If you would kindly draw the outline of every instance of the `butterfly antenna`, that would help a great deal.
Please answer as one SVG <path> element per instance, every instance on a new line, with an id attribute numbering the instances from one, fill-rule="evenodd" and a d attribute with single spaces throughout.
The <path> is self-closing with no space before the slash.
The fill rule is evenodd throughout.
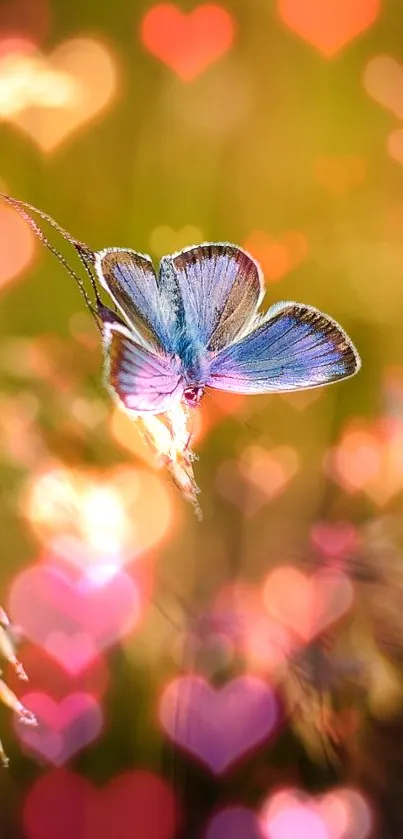
<path id="1" fill-rule="evenodd" d="M 0 192 L 0 198 L 12 206 L 28 224 L 35 235 L 58 259 L 69 274 L 76 282 L 80 291 L 91 314 L 100 329 L 99 318 L 99 308 L 103 305 L 91 270 L 94 264 L 94 253 L 87 245 L 76 239 L 57 223 L 50 215 L 27 203 L 13 198 Z M 90 280 L 96 301 L 95 307 L 88 294 L 82 279 L 70 265 L 65 258 L 49 240 L 28 211 L 37 214 L 58 232 L 67 241 L 75 248 Z"/>

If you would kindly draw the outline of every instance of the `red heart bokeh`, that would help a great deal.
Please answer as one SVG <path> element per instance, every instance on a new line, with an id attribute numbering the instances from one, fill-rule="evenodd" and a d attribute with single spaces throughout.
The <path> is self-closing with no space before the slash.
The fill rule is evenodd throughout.
<path id="1" fill-rule="evenodd" d="M 60 769 L 42 776 L 29 790 L 23 808 L 22 818 L 26 836 L 30 839 L 95 839 L 171 839 L 175 836 L 178 822 L 178 811 L 172 791 L 164 781 L 147 771 L 129 771 L 117 777 L 101 790 L 94 788 L 88 780 L 76 774 Z"/>
<path id="2" fill-rule="evenodd" d="M 141 32 L 142 41 L 148 50 L 177 73 L 185 81 L 191 81 L 231 48 L 234 39 L 235 29 L 234 22 L 229 13 L 218 5 L 208 4 L 197 7 L 188 14 L 171 4 L 161 4 L 155 6 L 148 11 L 142 21 Z"/>
<path id="3" fill-rule="evenodd" d="M 92 694 L 95 698 L 101 698 L 107 689 L 109 678 L 107 665 L 104 659 L 100 656 L 94 659 L 85 671 L 75 674 L 68 673 L 58 662 L 38 646 L 26 642 L 18 651 L 18 657 L 23 665 L 25 671 L 29 676 L 29 687 L 31 691 L 43 691 L 49 694 L 55 699 L 61 700 L 67 694 L 73 692 L 84 692 Z M 20 680 L 14 668 L 10 663 L 7 668 L 6 677 L 7 683 L 16 695 L 20 698 L 27 689 L 26 683 Z"/>
<path id="4" fill-rule="evenodd" d="M 0 39 L 29 37 L 41 42 L 49 31 L 50 23 L 50 15 L 49 6 L 47 0 L 6 0 L 2 0 L 0 11 Z"/>

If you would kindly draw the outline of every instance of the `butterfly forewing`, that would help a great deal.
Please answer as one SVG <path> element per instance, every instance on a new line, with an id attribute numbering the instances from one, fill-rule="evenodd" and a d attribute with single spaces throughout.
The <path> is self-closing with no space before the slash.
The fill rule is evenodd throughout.
<path id="1" fill-rule="evenodd" d="M 128 249 L 108 248 L 96 254 L 96 268 L 99 282 L 112 298 L 142 343 L 146 346 L 159 349 L 166 344 L 166 325 L 165 320 L 169 303 L 163 301 L 158 286 L 155 272 L 150 257 Z"/>
<path id="2" fill-rule="evenodd" d="M 212 361 L 207 385 L 222 390 L 248 394 L 276 391 L 288 391 L 324 385 L 352 375 L 361 367 L 359 357 L 352 343 L 342 328 L 334 321 L 314 308 L 291 302 L 276 305 L 252 332 L 217 354 Z"/>
<path id="3" fill-rule="evenodd" d="M 236 246 L 227 244 L 205 244 L 185 249 L 179 253 L 165 258 L 161 261 L 161 285 L 164 285 L 169 268 L 172 268 L 181 298 L 187 330 L 194 341 L 209 350 L 218 350 L 233 340 L 243 331 L 254 315 L 262 295 L 262 281 L 258 266 L 248 254 Z"/>
<path id="4" fill-rule="evenodd" d="M 107 323 L 105 327 L 106 375 L 107 383 L 126 409 L 135 412 L 144 412 L 159 413 L 169 410 L 174 402 L 180 400 L 183 390 L 179 360 L 161 353 L 157 354 L 136 343 L 128 329 L 120 325 Z"/>

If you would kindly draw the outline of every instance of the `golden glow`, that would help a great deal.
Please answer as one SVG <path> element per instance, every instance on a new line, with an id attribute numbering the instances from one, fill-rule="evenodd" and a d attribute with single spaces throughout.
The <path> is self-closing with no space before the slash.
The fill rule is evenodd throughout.
<path id="1" fill-rule="evenodd" d="M 56 464 L 34 477 L 28 486 L 23 502 L 23 511 L 41 540 L 72 554 L 72 562 L 96 564 L 100 557 L 108 555 L 116 565 L 135 559 L 138 555 L 151 548 L 165 536 L 171 523 L 172 511 L 169 495 L 160 478 L 147 470 L 127 467 L 120 467 L 106 473 L 79 471 Z"/>
<path id="2" fill-rule="evenodd" d="M 50 108 L 60 108 L 71 106 L 81 94 L 76 81 L 64 71 L 50 67 L 45 58 L 38 53 L 27 54 L 22 51 L 17 51 L 4 55 L 0 60 L 0 116 L 4 118 L 10 117 L 30 107 L 39 106 Z"/>

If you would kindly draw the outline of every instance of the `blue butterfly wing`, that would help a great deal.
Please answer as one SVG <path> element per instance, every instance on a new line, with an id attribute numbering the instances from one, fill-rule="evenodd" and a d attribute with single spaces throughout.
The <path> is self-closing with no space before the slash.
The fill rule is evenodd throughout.
<path id="1" fill-rule="evenodd" d="M 248 335 L 217 353 L 212 359 L 207 386 L 226 391 L 249 394 L 310 388 L 334 382 L 352 375 L 360 369 L 360 360 L 354 345 L 339 324 L 313 307 L 288 302 L 274 305 Z"/>
<path id="2" fill-rule="evenodd" d="M 170 335 L 175 317 L 175 302 L 168 299 L 167 292 L 159 287 L 154 269 L 150 257 L 129 249 L 117 248 L 108 248 L 97 253 L 95 265 L 99 281 L 115 303 L 141 344 L 152 349 L 171 349 Z"/>
<path id="3" fill-rule="evenodd" d="M 187 333 L 189 339 L 198 345 L 212 351 L 217 351 L 235 339 L 245 328 L 254 316 L 263 294 L 263 283 L 259 267 L 249 254 L 234 245 L 228 244 L 208 243 L 184 249 L 178 253 L 162 258 L 160 268 L 160 284 L 171 300 L 176 299 L 176 314 L 182 322 L 178 327 Z"/>
<path id="4" fill-rule="evenodd" d="M 120 324 L 106 323 L 104 330 L 104 346 L 106 358 L 105 368 L 107 384 L 124 407 L 134 413 L 161 413 L 170 409 L 174 403 L 180 401 L 184 387 L 182 378 L 180 361 L 160 352 L 152 352 L 136 342 L 128 329 Z"/>

